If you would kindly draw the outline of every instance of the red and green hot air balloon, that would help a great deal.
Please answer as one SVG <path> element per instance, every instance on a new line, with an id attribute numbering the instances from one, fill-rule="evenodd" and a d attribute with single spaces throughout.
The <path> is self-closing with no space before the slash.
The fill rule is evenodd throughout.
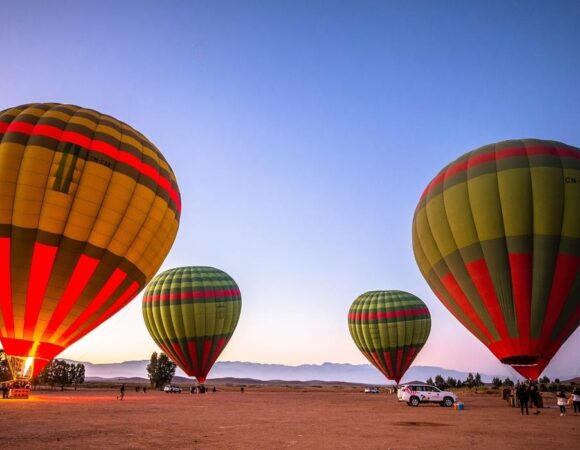
<path id="1" fill-rule="evenodd" d="M 420 299 L 413 295 L 403 291 L 393 290 L 391 291 L 374 291 L 368 292 L 358 297 L 351 306 L 348 315 L 348 324 L 350 333 L 357 347 L 374 366 L 389 379 L 394 380 L 398 383 L 425 343 L 429 335 L 431 327 L 431 320 L 428 308 Z"/>
<path id="2" fill-rule="evenodd" d="M 241 309 L 241 293 L 236 283 L 226 272 L 210 267 L 182 267 L 168 270 L 156 276 L 146 288 L 142 303 L 144 320 L 150 334 L 159 347 L 189 376 L 195 376 L 199 382 L 203 384 L 212 366 L 232 336 L 238 321 Z"/>
<path id="3" fill-rule="evenodd" d="M 413 224 L 413 245 L 416 261 L 423 275 L 436 295 L 458 320 L 492 351 L 499 360 L 514 367 L 522 376 L 536 379 L 564 342 L 580 324 L 580 150 L 560 142 L 531 139 L 498 142 L 468 152 L 447 166 L 428 184 L 416 208 Z"/>
<path id="4" fill-rule="evenodd" d="M 159 269 L 176 236 L 181 208 L 178 187 L 172 170 L 158 149 L 142 135 L 125 123 L 92 110 L 72 105 L 37 103 L 10 108 L 0 112 L 0 340 L 11 364 L 14 377 L 26 379 L 37 374 L 54 357 L 118 311 L 134 298 Z"/>

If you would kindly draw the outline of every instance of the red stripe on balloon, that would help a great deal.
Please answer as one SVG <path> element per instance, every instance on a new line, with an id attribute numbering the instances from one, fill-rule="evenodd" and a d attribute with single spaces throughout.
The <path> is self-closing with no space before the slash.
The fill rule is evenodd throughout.
<path id="1" fill-rule="evenodd" d="M 60 299 L 44 332 L 42 339 L 44 341 L 50 341 L 52 336 L 71 310 L 93 274 L 99 263 L 99 260 L 82 254 L 79 259 L 63 294 Z"/>
<path id="2" fill-rule="evenodd" d="M 415 308 L 413 309 L 409 309 L 394 311 L 372 312 L 349 313 L 348 318 L 350 320 L 374 320 L 394 318 L 407 317 L 419 316 L 429 314 L 428 308 Z"/>
<path id="3" fill-rule="evenodd" d="M 508 255 L 510 264 L 513 295 L 515 305 L 519 337 L 528 337 L 530 332 L 531 310 L 531 293 L 533 266 L 532 254 L 521 254 L 511 253 Z"/>
<path id="4" fill-rule="evenodd" d="M 565 303 L 569 295 L 577 275 L 580 264 L 580 258 L 576 256 L 563 254 L 559 254 L 556 260 L 556 265 L 554 271 L 554 276 L 548 303 L 549 307 L 546 308 L 545 317 L 542 328 L 540 341 L 548 341 L 552 332 L 554 326 L 563 309 Z"/>
<path id="5" fill-rule="evenodd" d="M 144 297 L 144 303 L 149 303 L 161 301 L 167 302 L 184 300 L 189 299 L 206 299 L 228 297 L 240 296 L 240 292 L 239 289 L 231 289 L 227 290 L 206 290 L 160 294 L 155 294 Z"/>
<path id="6" fill-rule="evenodd" d="M 193 373 L 193 369 L 189 363 L 178 341 L 174 341 L 170 343 L 174 352 L 177 357 L 175 361 L 188 375 Z"/>
<path id="7" fill-rule="evenodd" d="M 470 159 L 461 161 L 448 167 L 446 171 L 437 175 L 429 184 L 422 194 L 421 199 L 428 195 L 432 189 L 443 183 L 449 178 L 457 174 L 486 163 L 497 161 L 511 157 L 534 156 L 540 155 L 564 157 L 569 158 L 580 159 L 580 152 L 566 148 L 556 148 L 545 146 L 531 146 L 526 148 L 518 147 L 505 149 L 495 152 L 486 153 L 472 157 Z"/>
<path id="8" fill-rule="evenodd" d="M 407 356 L 404 363 L 403 367 L 403 372 L 405 372 L 410 366 L 415 356 L 417 351 L 417 347 L 411 347 L 409 348 L 408 349 Z"/>
<path id="9" fill-rule="evenodd" d="M 24 339 L 34 339 L 35 330 L 37 323 L 41 307 L 56 256 L 58 251 L 58 247 L 45 245 L 35 241 L 33 252 L 27 291 L 25 312 L 24 325 Z"/>
<path id="10" fill-rule="evenodd" d="M 391 379 L 394 375 L 395 371 L 394 370 L 393 363 L 391 357 L 391 352 L 389 351 L 383 351 L 383 356 L 386 366 L 386 368 L 382 369 L 382 371 L 387 378 Z"/>
<path id="11" fill-rule="evenodd" d="M 452 274 L 453 273 L 449 273 L 441 278 L 442 283 L 461 310 L 465 312 L 467 316 L 478 329 L 491 341 L 493 341 L 493 339 L 490 332 L 484 324 L 472 306 L 456 280 Z"/>
<path id="12" fill-rule="evenodd" d="M 203 344 L 203 354 L 202 358 L 201 371 L 203 375 L 206 375 L 209 370 L 208 365 L 208 359 L 210 352 L 212 344 L 212 340 L 206 339 Z"/>
<path id="13" fill-rule="evenodd" d="M 197 349 L 196 342 L 195 340 L 188 340 L 187 342 L 188 352 L 190 357 L 192 361 L 192 366 L 193 372 L 195 372 L 200 369 L 199 368 L 197 353 Z"/>
<path id="14" fill-rule="evenodd" d="M 105 283 L 104 285 L 97 295 L 83 312 L 69 327 L 62 335 L 59 339 L 66 343 L 63 345 L 69 345 L 72 341 L 71 337 L 79 330 L 81 326 L 85 325 L 88 321 L 111 297 L 117 288 L 119 287 L 126 277 L 126 273 L 117 268 Z"/>
<path id="15" fill-rule="evenodd" d="M 466 264 L 466 268 L 472 281 L 476 288 L 501 338 L 509 337 L 503 313 L 500 306 L 486 261 L 483 258 Z"/>
<path id="16" fill-rule="evenodd" d="M 83 134 L 71 131 L 64 131 L 54 126 L 43 124 L 34 125 L 24 122 L 15 121 L 8 124 L 4 123 L 0 123 L 0 133 L 9 133 L 14 132 L 31 136 L 42 136 L 52 138 L 60 141 L 72 143 L 80 146 L 91 152 L 95 152 L 109 157 L 121 163 L 129 165 L 144 175 L 150 178 L 169 194 L 170 198 L 175 202 L 178 211 L 181 211 L 181 201 L 178 193 L 171 184 L 171 181 L 162 176 L 160 172 L 155 168 L 141 161 L 140 159 L 128 152 L 123 151 L 116 147 L 104 141 L 89 138 Z"/>
<path id="17" fill-rule="evenodd" d="M 92 330 L 105 321 L 125 306 L 136 296 L 139 291 L 139 284 L 136 282 L 132 282 L 126 290 L 118 299 L 115 303 L 108 308 L 102 316 L 97 319 L 84 333 L 85 334 Z"/>
<path id="18" fill-rule="evenodd" d="M 217 359 L 224 347 L 226 340 L 226 339 L 222 337 L 218 341 L 209 358 L 209 362 L 208 366 L 211 368 Z"/>
<path id="19" fill-rule="evenodd" d="M 0 309 L 4 323 L 5 333 L 6 336 L 14 336 L 14 320 L 12 304 L 11 277 L 11 241 L 9 237 L 0 238 Z"/>
<path id="20" fill-rule="evenodd" d="M 402 367 L 403 349 L 397 349 L 396 358 L 396 363 L 397 373 L 393 374 L 397 381 L 397 383 L 400 378 L 400 376 Z"/>

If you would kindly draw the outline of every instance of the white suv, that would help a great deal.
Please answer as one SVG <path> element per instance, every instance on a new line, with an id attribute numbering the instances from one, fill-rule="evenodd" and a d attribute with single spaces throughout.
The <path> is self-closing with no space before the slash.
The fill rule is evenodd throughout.
<path id="1" fill-rule="evenodd" d="M 173 385 L 166 385 L 164 388 L 164 392 L 167 393 L 181 393 L 182 391 L 180 387 Z"/>
<path id="2" fill-rule="evenodd" d="M 397 392 L 398 400 L 407 402 L 408 406 L 417 406 L 421 403 L 437 403 L 442 406 L 451 407 L 458 399 L 456 395 L 452 392 L 446 391 L 442 391 L 434 386 L 423 384 L 408 384 L 400 386 Z"/>

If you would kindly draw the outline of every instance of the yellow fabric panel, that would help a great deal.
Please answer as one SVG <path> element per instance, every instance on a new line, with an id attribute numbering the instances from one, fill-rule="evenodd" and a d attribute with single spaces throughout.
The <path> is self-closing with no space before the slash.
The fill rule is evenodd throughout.
<path id="1" fill-rule="evenodd" d="M 443 258 L 430 231 L 430 225 L 427 218 L 426 209 L 422 208 L 421 210 L 417 211 L 416 215 L 417 233 L 418 240 L 424 251 L 427 260 L 432 267 L 434 265 Z"/>
<path id="2" fill-rule="evenodd" d="M 412 228 L 412 242 L 415 258 L 418 266 L 420 270 L 424 277 L 426 277 L 430 269 L 430 265 L 425 255 L 422 247 L 418 238 L 417 231 L 417 226 L 414 224 Z"/>
<path id="3" fill-rule="evenodd" d="M 0 145 L 0 224 L 11 224 L 13 216 L 13 207 L 17 184 L 18 173 L 23 152 L 25 147 L 18 144 L 4 143 Z"/>
<path id="4" fill-rule="evenodd" d="M 109 175 L 111 170 L 97 163 L 92 162 L 88 162 L 76 194 L 65 231 L 65 236 L 74 239 L 82 241 L 87 241 L 90 235 L 104 196 L 109 181 L 105 178 L 108 172 Z"/>
<path id="5" fill-rule="evenodd" d="M 60 120 L 64 122 L 68 122 L 71 116 L 68 114 L 62 111 L 52 110 L 50 110 L 43 113 L 43 119 L 46 118 L 54 118 Z"/>
<path id="6" fill-rule="evenodd" d="M 530 186 L 530 172 L 528 168 L 518 168 L 500 171 L 497 175 L 504 226 L 506 236 L 518 236 L 529 235 L 533 233 L 531 216 L 532 212 L 532 192 Z"/>
<path id="7" fill-rule="evenodd" d="M 68 216 L 73 200 L 73 196 L 58 191 L 50 190 L 46 190 L 43 207 L 40 218 L 39 225 L 40 230 L 56 234 L 63 234 Z"/>
<path id="8" fill-rule="evenodd" d="M 446 216 L 455 241 L 458 248 L 464 248 L 478 242 L 477 232 L 471 214 L 465 214 L 470 208 L 467 183 L 463 182 L 449 187 L 443 192 Z"/>
<path id="9" fill-rule="evenodd" d="M 73 115 L 68 121 L 68 124 L 75 124 L 83 126 L 91 130 L 95 129 L 96 125 L 94 121 L 77 115 Z"/>
<path id="10" fill-rule="evenodd" d="M 136 181 L 132 178 L 119 172 L 113 172 L 108 188 L 107 192 L 100 210 L 99 215 L 89 239 L 90 243 L 102 248 L 108 248 L 118 228 L 124 217 L 136 184 Z"/>
<path id="11" fill-rule="evenodd" d="M 453 235 L 446 219 L 446 215 L 443 194 L 439 194 L 429 199 L 429 200 L 425 207 L 430 228 L 440 253 L 445 256 L 451 253 L 457 249 Z"/>
<path id="12" fill-rule="evenodd" d="M 37 228 L 41 208 L 52 159 L 54 153 L 39 146 L 28 146 L 26 152 L 22 155 L 22 159 L 19 168 L 17 186 L 14 199 L 12 223 L 17 226 L 28 228 Z"/>
<path id="13" fill-rule="evenodd" d="M 580 214 L 577 213 L 580 211 L 580 170 L 564 169 L 564 179 L 576 180 L 576 183 L 569 182 L 564 184 L 564 214 L 562 228 L 562 236 L 577 238 L 580 238 Z"/>
<path id="14" fill-rule="evenodd" d="M 533 220 L 534 233 L 542 235 L 560 235 L 562 227 L 562 221 L 563 195 L 564 185 L 562 177 L 562 169 L 553 167 L 531 167 L 531 174 L 532 190 L 534 199 Z"/>
<path id="15" fill-rule="evenodd" d="M 24 109 L 22 109 L 18 112 L 32 115 L 39 117 L 46 113 L 45 112 L 44 110 L 39 108 L 33 107 L 28 107 Z"/>
<path id="16" fill-rule="evenodd" d="M 152 268 L 156 266 L 162 248 L 161 242 L 167 239 L 170 235 L 164 234 L 161 228 L 162 223 L 160 215 L 164 213 L 164 211 L 168 210 L 167 203 L 157 196 L 153 201 L 153 207 L 151 208 L 146 221 L 141 228 L 136 238 L 131 247 L 127 252 L 125 257 L 139 267 L 143 266 L 143 272 L 152 274 L 155 272 L 149 272 Z"/>
<path id="17" fill-rule="evenodd" d="M 468 180 L 468 185 L 470 204 L 470 210 L 473 216 L 474 222 L 480 241 L 496 239 L 504 236 L 504 230 L 500 207 L 498 200 L 499 196 L 497 184 L 497 177 L 496 173 L 491 173 L 478 176 Z"/>

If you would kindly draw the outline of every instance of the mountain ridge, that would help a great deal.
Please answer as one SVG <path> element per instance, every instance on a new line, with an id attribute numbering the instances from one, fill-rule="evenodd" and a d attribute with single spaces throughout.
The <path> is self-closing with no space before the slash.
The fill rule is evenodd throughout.
<path id="1" fill-rule="evenodd" d="M 225 378 L 249 379 L 267 381 L 295 381 L 299 382 L 310 381 L 339 382 L 369 384 L 395 384 L 386 380 L 381 373 L 369 364 L 356 364 L 327 362 L 320 364 L 304 364 L 296 366 L 236 361 L 220 361 L 215 364 L 209 375 L 209 379 Z M 146 366 L 149 360 L 137 360 L 118 363 L 94 363 L 78 361 L 85 365 L 85 378 L 147 378 Z M 411 366 L 403 378 L 402 382 L 413 380 L 425 381 L 429 377 L 434 378 L 437 374 L 446 378 L 451 377 L 464 380 L 469 373 L 461 371 L 434 366 Z M 481 374 L 482 381 L 490 383 L 495 375 Z M 178 367 L 176 376 L 188 378 Z"/>

